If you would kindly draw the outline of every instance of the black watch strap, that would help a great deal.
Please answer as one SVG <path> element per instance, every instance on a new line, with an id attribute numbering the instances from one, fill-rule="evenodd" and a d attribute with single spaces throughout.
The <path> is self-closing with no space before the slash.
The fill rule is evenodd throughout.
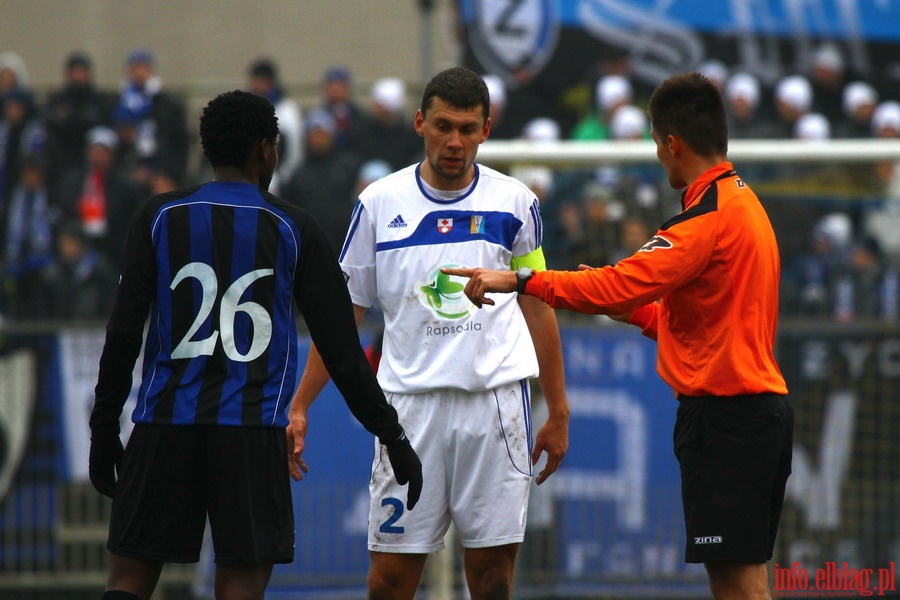
<path id="1" fill-rule="evenodd" d="M 527 282 L 533 277 L 535 272 L 533 269 L 527 267 L 523 267 L 516 270 L 517 284 L 517 290 L 518 294 L 525 294 L 525 287 Z"/>

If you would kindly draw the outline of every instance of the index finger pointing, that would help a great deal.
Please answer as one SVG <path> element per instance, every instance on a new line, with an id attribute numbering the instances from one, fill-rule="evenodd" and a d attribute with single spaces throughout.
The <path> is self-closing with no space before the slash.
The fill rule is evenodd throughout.
<path id="1" fill-rule="evenodd" d="M 450 275 L 465 277 L 469 278 L 474 274 L 475 268 L 462 268 L 458 267 L 454 268 L 449 267 L 441 268 L 441 272 Z"/>

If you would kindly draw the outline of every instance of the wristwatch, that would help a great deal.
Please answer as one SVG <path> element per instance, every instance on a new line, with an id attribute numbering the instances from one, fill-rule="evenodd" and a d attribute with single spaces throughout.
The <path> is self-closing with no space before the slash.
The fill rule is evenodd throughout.
<path id="1" fill-rule="evenodd" d="M 521 267 L 516 271 L 517 283 L 517 294 L 525 294 L 525 287 L 527 282 L 533 277 L 535 273 L 534 269 L 526 267 Z"/>

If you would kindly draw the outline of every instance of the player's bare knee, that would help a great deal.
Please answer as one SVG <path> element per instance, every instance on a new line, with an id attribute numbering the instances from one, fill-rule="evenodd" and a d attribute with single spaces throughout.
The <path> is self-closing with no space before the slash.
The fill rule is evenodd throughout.
<path id="1" fill-rule="evenodd" d="M 388 574 L 382 571 L 370 570 L 367 580 L 368 588 L 368 600 L 413 600 L 418 584 L 418 580 L 413 581 L 409 574 L 405 577 L 401 574 L 396 572 Z"/>
<path id="2" fill-rule="evenodd" d="M 512 571 L 499 565 L 494 565 L 476 572 L 470 572 L 468 576 L 468 586 L 472 600 L 507 600 L 511 598 L 512 586 Z"/>
<path id="3" fill-rule="evenodd" d="M 471 600 L 507 600 L 511 599 L 512 583 L 507 577 L 491 577 L 487 576 L 469 584 Z"/>

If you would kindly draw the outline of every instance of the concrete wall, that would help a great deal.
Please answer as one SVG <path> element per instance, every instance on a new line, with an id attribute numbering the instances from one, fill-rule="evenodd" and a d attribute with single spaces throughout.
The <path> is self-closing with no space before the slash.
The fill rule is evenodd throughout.
<path id="1" fill-rule="evenodd" d="M 148 47 L 156 53 L 159 74 L 168 88 L 181 91 L 191 98 L 205 98 L 219 91 L 244 86 L 246 68 L 254 58 L 264 55 L 275 59 L 288 92 L 302 102 L 314 98 L 322 71 L 335 64 L 346 65 L 354 75 L 358 95 L 366 95 L 370 81 L 382 76 L 399 76 L 409 81 L 412 94 L 418 94 L 420 83 L 438 69 L 456 64 L 458 51 L 455 39 L 455 0 L 437 0 L 429 21 L 423 21 L 418 0 L 39 0 L 0 0 L 0 52 L 14 51 L 24 59 L 32 85 L 38 92 L 60 84 L 63 60 L 74 49 L 84 50 L 93 57 L 98 84 L 115 89 L 122 75 L 124 58 L 135 46 Z"/>

